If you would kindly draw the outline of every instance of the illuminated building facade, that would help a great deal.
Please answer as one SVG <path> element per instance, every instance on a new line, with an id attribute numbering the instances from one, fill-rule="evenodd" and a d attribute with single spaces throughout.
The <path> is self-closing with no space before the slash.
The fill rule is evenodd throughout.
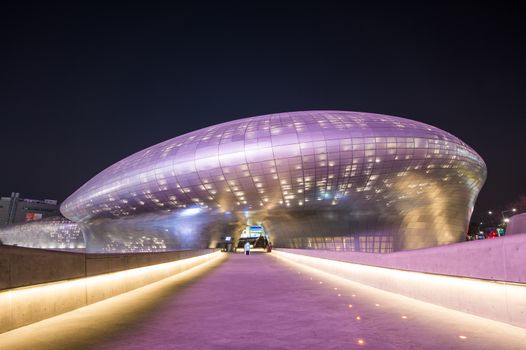
<path id="1" fill-rule="evenodd" d="M 306 111 L 266 115 L 241 119 L 212 126 L 170 139 L 129 156 L 106 169 L 86 183 L 62 204 L 61 211 L 66 217 L 86 227 L 87 248 L 92 251 L 139 250 L 159 250 L 212 246 L 222 235 L 239 233 L 246 224 L 262 223 L 276 247 L 285 247 L 380 252 L 414 249 L 457 242 L 464 238 L 475 200 L 486 178 L 486 165 L 476 152 L 456 137 L 435 127 L 411 120 L 385 115 L 340 111 Z"/>
<path id="2" fill-rule="evenodd" d="M 15 245 L 24 247 L 59 250 L 67 250 L 72 251 L 85 249 L 85 243 L 81 227 L 75 223 L 61 217 L 51 217 L 40 220 L 24 223 L 16 224 L 0 228 L 0 242 L 7 245 Z"/>

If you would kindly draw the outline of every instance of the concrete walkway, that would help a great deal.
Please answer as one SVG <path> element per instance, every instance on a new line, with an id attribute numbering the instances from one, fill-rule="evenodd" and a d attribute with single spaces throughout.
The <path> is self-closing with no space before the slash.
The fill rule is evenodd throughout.
<path id="1" fill-rule="evenodd" d="M 524 349 L 526 345 L 526 330 L 434 306 L 343 280 L 280 260 L 270 254 L 255 253 L 249 256 L 238 254 L 224 254 L 224 262 L 200 268 L 198 272 L 158 283 L 39 323 L 0 335 L 1 349 L 122 349 L 349 349 L 358 348 L 381 349 Z"/>

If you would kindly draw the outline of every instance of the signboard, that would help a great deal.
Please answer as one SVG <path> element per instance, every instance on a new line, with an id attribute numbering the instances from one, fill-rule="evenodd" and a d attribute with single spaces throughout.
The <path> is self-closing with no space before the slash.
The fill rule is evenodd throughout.
<path id="1" fill-rule="evenodd" d="M 42 213 L 28 212 L 26 212 L 25 216 L 25 220 L 26 222 L 39 220 L 42 219 Z"/>

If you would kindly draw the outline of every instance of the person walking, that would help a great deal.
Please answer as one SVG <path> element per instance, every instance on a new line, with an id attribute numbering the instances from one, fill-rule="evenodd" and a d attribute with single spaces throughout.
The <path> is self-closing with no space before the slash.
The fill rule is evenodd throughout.
<path id="1" fill-rule="evenodd" d="M 247 241 L 244 246 L 245 254 L 245 255 L 249 255 L 250 253 L 250 243 Z"/>

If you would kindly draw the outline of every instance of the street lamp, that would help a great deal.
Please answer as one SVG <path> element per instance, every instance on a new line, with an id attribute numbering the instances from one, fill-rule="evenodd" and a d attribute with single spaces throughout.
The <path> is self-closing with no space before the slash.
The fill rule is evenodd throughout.
<path id="1" fill-rule="evenodd" d="M 491 221 L 490 216 L 493 212 L 490 210 L 486 211 L 488 212 L 482 212 L 481 217 L 481 219 L 477 229 L 479 232 L 479 234 L 483 234 L 485 230 L 483 227 L 483 225 L 488 226 L 488 225 L 490 222 Z"/>
<path id="2" fill-rule="evenodd" d="M 509 222 L 509 219 L 505 217 L 505 215 L 504 214 L 508 212 L 515 212 L 517 211 L 516 208 L 512 208 L 512 209 L 502 211 L 501 214 L 503 219 L 505 223 Z"/>
<path id="3" fill-rule="evenodd" d="M 481 217 L 480 224 L 479 222 L 478 228 L 479 234 L 485 232 L 486 228 L 491 227 L 494 223 L 493 216 L 492 218 L 493 210 L 489 210 L 485 212 L 482 212 Z"/>
<path id="4" fill-rule="evenodd" d="M 481 220 L 482 221 L 487 224 L 488 224 L 492 223 L 494 219 L 493 218 L 492 216 L 493 212 L 492 210 L 488 210 L 487 213 L 483 214 Z"/>

